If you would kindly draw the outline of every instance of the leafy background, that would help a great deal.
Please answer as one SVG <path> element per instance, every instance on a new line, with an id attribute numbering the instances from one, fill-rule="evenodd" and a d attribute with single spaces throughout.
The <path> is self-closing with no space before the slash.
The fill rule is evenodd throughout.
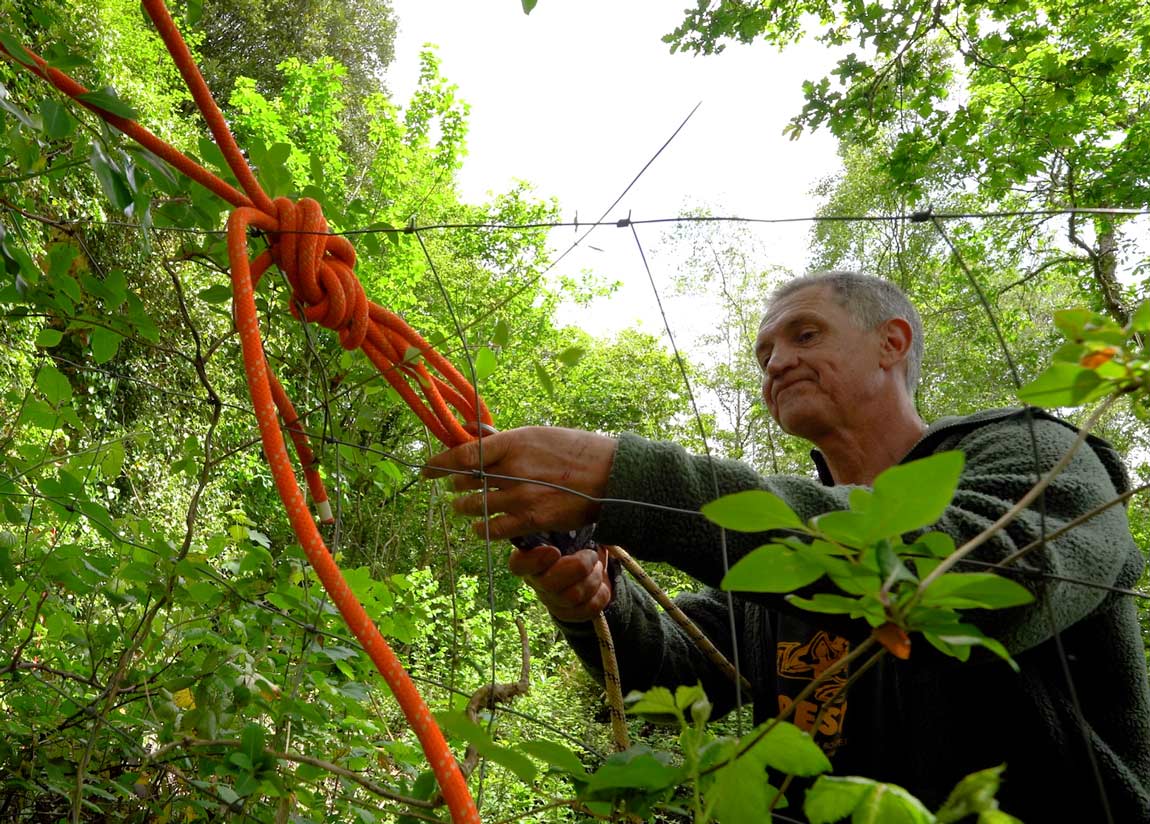
<path id="1" fill-rule="evenodd" d="M 225 206 L 10 63 L 0 63 L 0 336 L 0 729 L 0 820 L 372 820 L 445 816 L 408 801 L 430 794 L 422 756 L 390 697 L 312 579 L 287 527 L 256 439 L 230 316 L 222 228 Z M 476 204 L 462 201 L 454 184 L 466 152 L 468 107 L 427 51 L 414 96 L 401 106 L 376 81 L 391 57 L 395 20 L 385 1 L 185 2 L 171 6 L 268 192 L 318 198 L 335 230 L 379 229 L 357 236 L 360 276 L 370 296 L 400 313 L 458 363 L 475 362 L 484 396 L 502 428 L 537 422 L 670 439 L 704 448 L 676 360 L 660 337 L 632 328 L 603 339 L 557 321 L 558 306 L 610 293 L 613 285 L 595 273 L 555 279 L 544 229 L 393 231 L 409 224 L 547 223 L 559 210 L 523 184 Z M 663 790 L 723 751 L 701 727 L 699 695 L 651 696 L 680 727 L 633 721 L 635 737 L 649 745 L 612 773 L 600 694 L 565 651 L 543 611 L 502 568 L 502 548 L 477 545 L 447 513 L 441 488 L 416 481 L 419 464 L 436 448 L 394 393 L 324 331 L 301 327 L 285 313 L 285 283 L 269 276 L 258 294 L 269 357 L 315 437 L 339 517 L 329 541 L 354 588 L 437 710 L 457 712 L 484 682 L 517 680 L 522 656 L 514 618 L 525 620 L 531 645 L 530 691 L 479 729 L 449 714 L 443 722 L 460 750 L 470 739 L 489 757 L 472 782 L 487 820 L 563 820 L 610 811 L 606 798 L 676 807 Z M 711 51 L 733 39 L 789 42 L 815 13 L 829 42 L 860 41 L 869 57 L 844 59 L 833 78 L 810 84 L 793 132 L 829 127 L 841 141 L 842 173 L 818 184 L 825 214 L 999 211 L 1097 204 L 1146 208 L 1144 56 L 1128 39 L 1150 30 L 1146 11 L 1135 3 L 951 3 L 932 19 L 920 8 L 797 3 L 763 18 L 742 3 L 702 3 L 669 38 L 675 48 Z M 896 280 L 923 311 L 929 344 L 919 405 L 926 419 L 1014 402 L 1013 374 L 960 261 L 973 269 L 991 303 L 1021 379 L 1034 377 L 1059 343 L 1052 312 L 1081 303 L 1123 325 L 1147 290 L 1138 224 L 1122 217 L 1023 215 L 946 222 L 819 222 L 811 232 L 811 268 L 859 268 Z M 749 350 L 764 292 L 785 277 L 742 225 L 682 222 L 663 237 L 658 252 L 676 263 L 675 291 L 718 301 L 717 321 L 686 358 L 710 449 L 770 472 L 808 472 L 804 448 L 765 419 Z M 0 0 L 4 43 L 23 41 L 139 117 L 150 129 L 227 176 L 168 57 L 133 1 Z M 1147 481 L 1146 425 L 1118 406 L 1100 426 Z M 1140 546 L 1150 545 L 1146 503 L 1136 497 L 1128 510 Z M 708 813 L 726 821 L 755 820 L 752 799 Z M 688 584 L 666 569 L 660 578 L 672 592 Z M 678 736 L 679 762 L 662 753 Z"/>

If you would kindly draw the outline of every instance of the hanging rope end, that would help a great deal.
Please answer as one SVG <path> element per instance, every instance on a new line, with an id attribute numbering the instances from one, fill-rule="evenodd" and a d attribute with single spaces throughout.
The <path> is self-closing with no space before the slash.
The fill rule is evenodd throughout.
<path id="1" fill-rule="evenodd" d="M 329 500 L 324 500 L 316 502 L 317 513 L 321 522 L 326 525 L 334 524 L 335 520 Z"/>

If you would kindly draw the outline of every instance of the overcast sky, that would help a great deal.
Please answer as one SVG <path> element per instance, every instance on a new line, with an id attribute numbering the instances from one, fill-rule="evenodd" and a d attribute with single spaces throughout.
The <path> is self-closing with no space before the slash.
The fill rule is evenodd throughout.
<path id="1" fill-rule="evenodd" d="M 689 0 L 541 0 L 530 16 L 524 15 L 519 0 L 395 0 L 393 6 L 399 22 L 396 57 L 386 81 L 397 101 L 406 102 L 416 81 L 419 51 L 425 42 L 437 44 L 443 73 L 471 106 L 468 156 L 459 179 L 464 197 L 475 202 L 509 187 L 514 179 L 531 181 L 540 197 L 558 197 L 564 219 L 598 217 L 666 140 L 697 103 L 703 104 L 688 124 L 609 217 L 673 217 L 686 207 L 709 206 L 715 213 L 760 217 L 787 217 L 811 214 L 816 205 L 809 193 L 815 183 L 838 168 L 833 139 L 822 133 L 791 141 L 780 134 L 790 117 L 802 107 L 800 81 L 824 76 L 830 56 L 818 46 L 795 47 L 782 54 L 766 44 L 732 46 L 716 57 L 673 56 L 660 38 L 676 26 Z M 605 227 L 592 234 L 589 247 L 563 261 L 563 272 L 587 268 L 628 285 L 602 324 L 584 323 L 594 332 L 617 325 L 633 314 L 654 332 L 659 326 L 631 231 Z M 805 271 L 808 223 L 761 231 L 772 262 Z M 645 248 L 658 246 L 660 229 L 640 229 Z M 553 247 L 563 249 L 574 235 L 570 229 L 552 234 Z"/>

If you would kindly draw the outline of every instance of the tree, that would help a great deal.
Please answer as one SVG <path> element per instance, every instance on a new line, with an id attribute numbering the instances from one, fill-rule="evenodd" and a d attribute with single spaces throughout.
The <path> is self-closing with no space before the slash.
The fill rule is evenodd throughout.
<path id="1" fill-rule="evenodd" d="M 658 253 L 676 261 L 675 293 L 710 303 L 709 317 L 715 318 L 714 327 L 697 330 L 688 351 L 697 352 L 700 364 L 692 376 L 697 401 L 703 409 L 711 409 L 706 421 L 718 455 L 747 462 L 765 472 L 806 471 L 805 446 L 782 431 L 771 421 L 762 403 L 761 374 L 753 356 L 754 344 L 769 295 L 789 275 L 786 271 L 769 263 L 769 256 L 750 229 L 742 224 L 695 222 L 691 218 L 711 216 L 709 209 L 688 210 L 686 220 L 666 235 Z"/>
<path id="2" fill-rule="evenodd" d="M 748 3 L 741 0 L 701 0 L 680 26 L 666 38 L 673 48 L 702 53 L 719 52 L 729 42 L 765 41 L 784 48 L 818 25 L 817 40 L 844 51 L 853 42 L 858 49 L 840 58 L 830 76 L 803 82 L 806 104 L 787 129 L 794 138 L 807 129 L 825 127 L 850 144 L 893 138 L 882 163 L 886 184 L 915 203 L 925 203 L 923 184 L 937 158 L 946 157 L 947 173 L 941 180 L 950 190 L 975 187 L 988 203 L 1036 209 L 1097 206 L 1144 207 L 1150 202 L 1150 184 L 1143 161 L 1147 146 L 1147 54 L 1138 41 L 1150 27 L 1147 9 L 1130 0 L 1102 4 L 1065 0 L 1028 0 L 990 5 L 976 0 L 863 5 L 851 2 Z M 1094 304 L 1124 323 L 1134 296 L 1115 276 L 1122 253 L 1121 216 L 1088 217 L 1065 215 L 1063 246 L 1085 257 Z"/>
<path id="3" fill-rule="evenodd" d="M 277 69 L 287 58 L 310 64 L 322 57 L 328 57 L 346 68 L 353 101 L 365 98 L 378 88 L 382 74 L 392 60 L 396 23 L 389 1 L 348 2 L 344 0 L 232 0 L 210 0 L 186 3 L 186 18 L 202 36 L 199 48 L 202 69 L 214 92 L 226 101 L 238 77 L 251 78 L 260 92 L 277 97 L 284 89 L 284 76 Z"/>

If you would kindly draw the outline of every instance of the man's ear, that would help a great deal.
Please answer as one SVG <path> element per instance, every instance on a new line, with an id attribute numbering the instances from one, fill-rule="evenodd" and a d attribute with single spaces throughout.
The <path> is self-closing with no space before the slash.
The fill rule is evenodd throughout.
<path id="1" fill-rule="evenodd" d="M 878 328 L 881 348 L 880 365 L 884 368 L 892 368 L 899 364 L 904 363 L 910 351 L 913 338 L 913 333 L 910 323 L 903 318 L 895 317 L 883 322 Z"/>

